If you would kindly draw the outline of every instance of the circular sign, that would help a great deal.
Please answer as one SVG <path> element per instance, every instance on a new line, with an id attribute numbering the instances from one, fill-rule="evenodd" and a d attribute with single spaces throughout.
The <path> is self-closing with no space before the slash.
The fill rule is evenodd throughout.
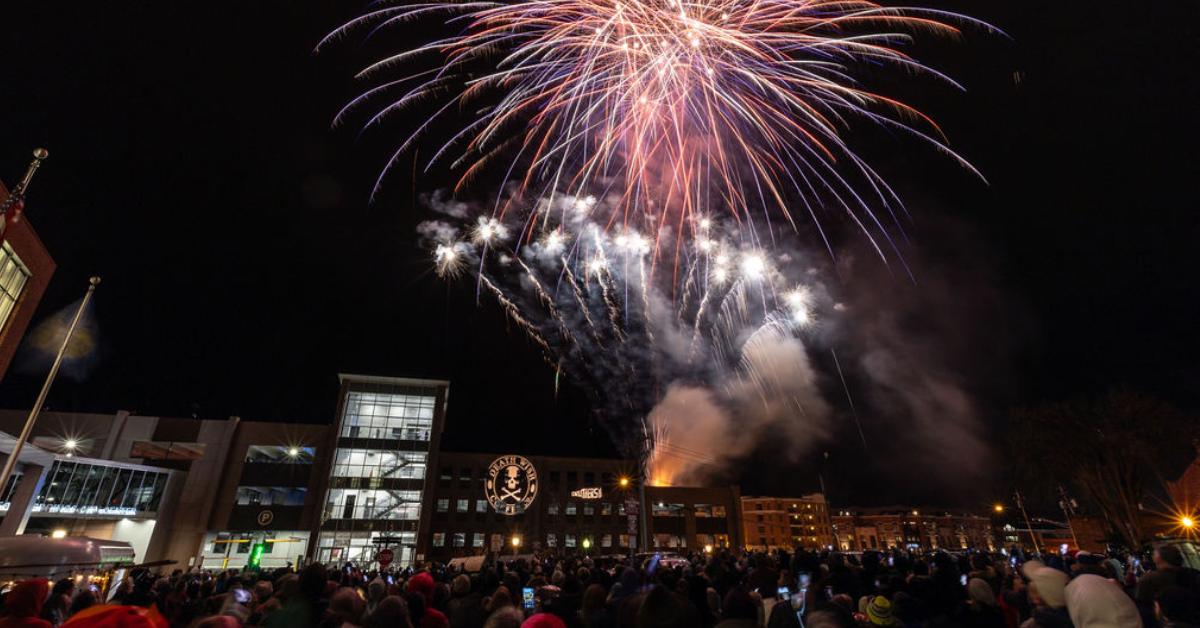
<path id="1" fill-rule="evenodd" d="M 261 510 L 257 517 L 257 523 L 261 526 L 267 526 L 271 524 L 273 520 L 273 512 L 270 510 Z"/>
<path id="2" fill-rule="evenodd" d="M 379 551 L 376 556 L 376 561 L 378 562 L 380 569 L 386 569 L 394 559 L 394 551 L 386 548 Z"/>
<path id="3" fill-rule="evenodd" d="M 517 515 L 530 505 L 537 495 L 538 481 L 536 470 L 529 460 L 520 456 L 510 455 L 501 457 L 492 462 L 489 468 L 485 491 L 488 502 L 497 513 L 508 515 Z"/>

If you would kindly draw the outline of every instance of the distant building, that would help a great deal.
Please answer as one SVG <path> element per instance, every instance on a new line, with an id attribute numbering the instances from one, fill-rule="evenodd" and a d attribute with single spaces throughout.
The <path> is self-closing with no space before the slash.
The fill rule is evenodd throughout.
<path id="1" fill-rule="evenodd" d="M 968 514 L 956 514 L 946 511 L 905 507 L 882 508 L 838 508 L 831 516 L 835 548 L 845 551 L 881 550 L 894 548 L 920 550 L 959 550 L 963 549 L 996 550 L 991 518 Z"/>
<path id="2" fill-rule="evenodd" d="M 56 269 L 56 264 L 27 218 L 23 217 L 7 229 L 0 245 L 0 380 L 6 374 L 35 311 Z M 9 197 L 9 191 L 0 181 L 0 204 Z"/>
<path id="3" fill-rule="evenodd" d="M 131 542 L 139 560 L 174 560 L 180 567 L 244 567 L 261 550 L 261 566 L 271 568 L 308 561 L 373 564 L 382 548 L 392 550 L 394 566 L 497 552 L 592 554 L 621 554 L 648 549 L 695 551 L 742 546 L 740 493 L 736 487 L 637 487 L 634 461 L 546 456 L 525 452 L 471 453 L 439 451 L 449 389 L 446 381 L 342 374 L 336 419 L 328 424 L 211 420 L 117 414 L 43 412 L 9 486 L 0 495 L 0 534 L 84 535 Z M 25 417 L 25 411 L 0 410 L 0 456 L 9 451 Z M 640 538 L 639 513 L 646 513 L 648 542 Z"/>
<path id="4" fill-rule="evenodd" d="M 1003 547 L 1019 547 L 1026 551 L 1033 551 L 1057 553 L 1065 549 L 1069 550 L 1080 549 L 1075 542 L 1071 526 L 1067 523 L 1032 516 L 1027 524 L 1022 518 L 1004 522 L 998 526 L 997 532 Z"/>
<path id="5" fill-rule="evenodd" d="M 768 550 L 802 547 L 809 549 L 827 549 L 834 546 L 833 532 L 828 505 L 823 494 L 817 493 L 794 498 L 747 496 L 742 497 L 742 526 L 746 539 L 746 548 Z"/>

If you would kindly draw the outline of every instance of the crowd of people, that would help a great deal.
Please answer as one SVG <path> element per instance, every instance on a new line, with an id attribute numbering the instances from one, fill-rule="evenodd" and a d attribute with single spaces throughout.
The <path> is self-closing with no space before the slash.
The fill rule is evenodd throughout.
<path id="1" fill-rule="evenodd" d="M 104 595 L 72 578 L 53 583 L 37 578 L 17 582 L 3 595 L 0 628 L 353 628 L 663 628 L 856 628 L 863 627 L 1066 628 L 1188 627 L 1198 624 L 1197 572 L 1187 567 L 1179 546 L 1167 544 L 1145 557 L 1080 553 L 1027 559 L 1022 554 L 871 552 L 856 554 L 805 551 L 760 553 L 721 550 L 678 557 L 532 557 L 516 560 L 488 560 L 476 573 L 434 564 L 381 573 L 345 566 L 310 564 L 297 571 L 176 571 L 164 575 L 136 569 Z"/>

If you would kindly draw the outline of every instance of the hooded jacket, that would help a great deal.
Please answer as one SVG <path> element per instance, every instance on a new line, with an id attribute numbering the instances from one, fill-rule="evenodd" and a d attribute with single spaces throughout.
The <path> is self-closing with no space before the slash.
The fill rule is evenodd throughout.
<path id="1" fill-rule="evenodd" d="M 10 591 L 5 599 L 5 609 L 7 616 L 0 620 L 0 628 L 53 628 L 51 623 L 38 617 L 48 596 L 50 588 L 49 582 L 44 579 L 31 579 L 20 582 Z"/>

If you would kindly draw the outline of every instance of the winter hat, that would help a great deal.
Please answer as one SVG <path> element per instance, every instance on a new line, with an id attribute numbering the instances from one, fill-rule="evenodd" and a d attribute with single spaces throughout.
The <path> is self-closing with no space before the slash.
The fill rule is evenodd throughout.
<path id="1" fill-rule="evenodd" d="M 1057 569 L 1049 568 L 1034 559 L 1025 563 L 1022 567 L 1022 573 L 1027 578 L 1039 597 L 1051 608 L 1061 608 L 1066 606 L 1066 602 L 1064 589 L 1068 581 L 1067 575 Z"/>
<path id="2" fill-rule="evenodd" d="M 16 618 L 37 617 L 40 613 L 43 605 L 48 596 L 50 588 L 48 580 L 38 578 L 19 582 L 9 593 L 5 600 L 5 606 L 8 614 Z"/>
<path id="3" fill-rule="evenodd" d="M 430 574 L 426 572 L 421 572 L 412 576 L 407 583 L 407 592 L 421 595 L 427 605 L 431 602 L 435 587 L 434 580 Z"/>
<path id="4" fill-rule="evenodd" d="M 996 602 L 994 593 L 990 585 L 982 579 L 978 578 L 971 578 L 967 586 L 967 591 L 971 600 L 979 604 L 990 606 L 995 606 Z"/>
<path id="5" fill-rule="evenodd" d="M 555 615 L 548 613 L 537 613 L 528 618 L 521 624 L 521 628 L 567 628 L 563 620 Z"/>
<path id="6" fill-rule="evenodd" d="M 1133 602 L 1124 591 L 1111 581 L 1093 574 L 1084 574 L 1075 578 L 1065 587 L 1065 599 L 1070 619 L 1076 628 L 1142 628 L 1143 624 L 1137 609 Z"/>
<path id="7" fill-rule="evenodd" d="M 153 605 L 148 608 L 120 605 L 94 605 L 76 614 L 63 624 L 63 628 L 167 628 L 168 623 Z"/>
<path id="8" fill-rule="evenodd" d="M 884 626 L 891 626 L 895 624 L 895 620 L 892 614 L 892 606 L 890 602 L 886 597 L 880 596 L 875 596 L 868 604 L 866 610 L 866 614 L 871 625 Z"/>

